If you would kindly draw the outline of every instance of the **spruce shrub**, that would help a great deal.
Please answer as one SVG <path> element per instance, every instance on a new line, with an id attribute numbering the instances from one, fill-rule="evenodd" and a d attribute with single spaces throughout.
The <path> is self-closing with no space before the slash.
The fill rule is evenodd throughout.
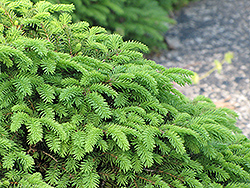
<path id="1" fill-rule="evenodd" d="M 87 22 L 70 23 L 73 5 L 53 4 L 46 2 L 32 3 L 28 0 L 13 1 L 3 0 L 0 3 L 0 148 L 0 187 L 56 187 L 60 188 L 69 187 L 96 188 L 126 187 L 147 188 L 160 187 L 164 188 L 177 187 L 246 188 L 250 187 L 250 142 L 235 125 L 237 114 L 226 108 L 216 108 L 210 99 L 200 95 L 191 101 L 173 87 L 173 81 L 181 86 L 191 83 L 192 71 L 178 68 L 167 69 L 152 61 L 144 59 L 142 52 L 147 51 L 147 47 L 139 42 L 123 40 L 121 36 L 116 34 L 107 34 L 103 27 L 90 27 Z M 52 13 L 61 12 L 58 20 Z"/>
<path id="2" fill-rule="evenodd" d="M 175 9 L 179 9 L 185 5 L 187 5 L 189 1 L 194 1 L 192 0 L 136 0 L 138 1 L 130 0 L 47 0 L 52 3 L 74 4 L 76 8 L 73 14 L 73 22 L 82 21 L 87 21 L 90 25 L 95 26 L 101 26 L 106 28 L 110 32 L 119 34 L 123 36 L 125 40 L 135 40 L 140 41 L 150 47 L 150 51 L 154 52 L 158 51 L 162 49 L 166 49 L 166 44 L 164 38 L 164 36 L 168 29 L 169 25 L 175 24 L 175 21 L 168 16 L 170 12 L 174 11 Z M 34 2 L 38 2 L 40 0 L 31 0 Z"/>
<path id="3" fill-rule="evenodd" d="M 100 26 L 104 27 L 109 31 L 114 32 L 123 36 L 125 40 L 137 40 L 142 42 L 149 46 L 152 51 L 166 48 L 166 44 L 164 40 L 164 35 L 168 29 L 169 24 L 173 24 L 176 22 L 174 20 L 168 17 L 168 11 L 173 9 L 173 4 L 178 2 L 175 0 L 160 1 L 156 0 L 136 0 L 138 1 L 130 0 L 49 0 L 50 2 L 55 3 L 65 3 L 69 4 L 73 3 L 76 8 L 73 15 L 73 21 L 87 21 L 92 26 Z M 37 2 L 40 0 L 33 0 L 33 2 Z"/>

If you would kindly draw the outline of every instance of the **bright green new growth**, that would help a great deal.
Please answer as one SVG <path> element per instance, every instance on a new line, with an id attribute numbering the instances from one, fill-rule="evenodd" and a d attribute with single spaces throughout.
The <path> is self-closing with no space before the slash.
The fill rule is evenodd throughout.
<path id="1" fill-rule="evenodd" d="M 70 12 L 74 9 L 73 5 L 56 5 L 46 2 L 39 2 L 34 5 L 28 0 L 10 2 L 6 0 L 0 3 L 0 109 L 0 187 L 81 187 L 85 188 L 106 187 L 164 187 L 205 187 L 248 188 L 250 184 L 250 141 L 234 126 L 237 115 L 231 110 L 224 108 L 217 109 L 210 99 L 200 96 L 191 101 L 173 87 L 172 81 L 180 85 L 190 84 L 193 73 L 185 69 L 175 68 L 166 69 L 152 61 L 144 59 L 141 52 L 147 51 L 147 47 L 139 42 L 131 41 L 124 42 L 121 36 L 107 34 L 104 28 L 96 27 L 89 27 L 87 22 L 71 23 Z M 58 19 L 53 16 L 53 12 L 61 12 Z"/>

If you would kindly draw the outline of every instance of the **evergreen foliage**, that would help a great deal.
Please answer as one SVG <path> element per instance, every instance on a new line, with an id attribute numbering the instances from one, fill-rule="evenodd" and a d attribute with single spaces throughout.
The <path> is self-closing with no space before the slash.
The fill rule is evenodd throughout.
<path id="1" fill-rule="evenodd" d="M 168 15 L 170 10 L 171 12 L 174 7 L 178 8 L 186 4 L 190 0 L 136 0 L 138 1 L 130 0 L 49 0 L 50 2 L 55 3 L 65 3 L 69 4 L 73 3 L 76 8 L 73 15 L 73 21 L 87 21 L 93 26 L 102 26 L 109 30 L 109 31 L 117 33 L 123 36 L 125 40 L 137 40 L 142 42 L 149 46 L 151 50 L 165 48 L 164 35 L 168 28 L 169 24 L 175 23 L 174 19 L 170 19 Z M 38 2 L 40 0 L 31 0 L 34 2 Z"/>
<path id="2" fill-rule="evenodd" d="M 250 142 L 235 125 L 237 114 L 226 108 L 216 108 L 210 99 L 203 96 L 190 100 L 172 86 L 174 82 L 180 85 L 190 84 L 193 73 L 188 70 L 177 68 L 166 69 L 152 61 L 144 59 L 141 52 L 148 51 L 147 47 L 140 42 L 132 41 L 124 42 L 121 36 L 116 34 L 107 34 L 103 27 L 89 27 L 87 22 L 71 23 L 71 15 L 74 5 L 53 4 L 46 2 L 39 2 L 33 5 L 29 0 L 12 1 L 2 0 L 0 4 L 0 148 L 0 187 L 56 187 L 60 188 L 69 187 L 95 188 L 100 187 L 144 187 L 148 188 L 159 187 L 165 188 L 174 187 L 205 187 L 246 188 L 250 187 Z M 61 13 L 58 19 L 54 16 L 54 12 Z"/>

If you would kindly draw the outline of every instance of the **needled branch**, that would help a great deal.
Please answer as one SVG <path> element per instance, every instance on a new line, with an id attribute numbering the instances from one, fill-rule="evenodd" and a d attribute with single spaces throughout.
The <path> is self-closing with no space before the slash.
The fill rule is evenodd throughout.
<path id="1" fill-rule="evenodd" d="M 93 188 L 106 187 L 133 187 L 137 188 L 149 186 L 160 187 L 205 187 L 209 185 L 217 187 L 250 187 L 250 170 L 246 161 L 250 161 L 250 142 L 235 125 L 237 114 L 229 109 L 215 107 L 211 99 L 201 96 L 190 100 L 174 87 L 173 84 L 183 86 L 190 83 L 194 72 L 179 68 L 167 68 L 144 58 L 142 53 L 148 50 L 147 46 L 137 41 L 124 41 L 121 35 L 107 33 L 105 29 L 97 26 L 91 28 L 87 22 L 72 23 L 70 14 L 74 9 L 73 5 L 54 4 L 44 1 L 34 4 L 27 0 L 12 1 L 6 0 L 1 4 L 0 28 L 0 60 L 1 64 L 0 89 L 0 186 L 10 187 L 14 186 L 36 187 L 37 185 L 48 188 L 53 187 L 89 187 Z M 157 2 L 154 0 L 142 0 L 146 4 Z M 136 11 L 130 11 L 131 18 L 136 17 Z M 225 59 L 230 62 L 232 55 L 228 54 Z M 100 3 L 93 3 L 103 11 Z M 114 1 L 104 1 L 111 6 Z M 16 29 L 13 24 L 23 24 Z M 218 70 L 222 67 L 217 63 Z M 21 27 L 25 32 L 19 32 Z"/>

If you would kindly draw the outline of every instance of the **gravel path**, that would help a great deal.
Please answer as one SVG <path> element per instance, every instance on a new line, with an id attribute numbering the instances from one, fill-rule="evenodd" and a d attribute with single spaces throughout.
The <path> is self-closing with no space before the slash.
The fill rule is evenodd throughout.
<path id="1" fill-rule="evenodd" d="M 250 138 L 250 49 L 250 0 L 203 0 L 198 2 L 192 3 L 187 7 L 184 8 L 174 16 L 178 24 L 171 28 L 166 35 L 166 39 L 173 50 L 163 52 L 160 56 L 152 57 L 155 61 L 167 67 L 179 67 L 189 69 L 201 75 L 214 67 L 214 60 L 222 60 L 226 52 L 230 51 L 234 53 L 234 58 L 232 64 L 224 64 L 221 73 L 215 72 L 205 79 L 201 80 L 199 84 L 185 87 L 179 89 L 187 96 L 193 98 L 198 95 L 204 95 L 212 99 L 218 107 L 227 107 L 236 111 L 239 115 L 237 126 L 241 128 L 244 134 Z"/>

